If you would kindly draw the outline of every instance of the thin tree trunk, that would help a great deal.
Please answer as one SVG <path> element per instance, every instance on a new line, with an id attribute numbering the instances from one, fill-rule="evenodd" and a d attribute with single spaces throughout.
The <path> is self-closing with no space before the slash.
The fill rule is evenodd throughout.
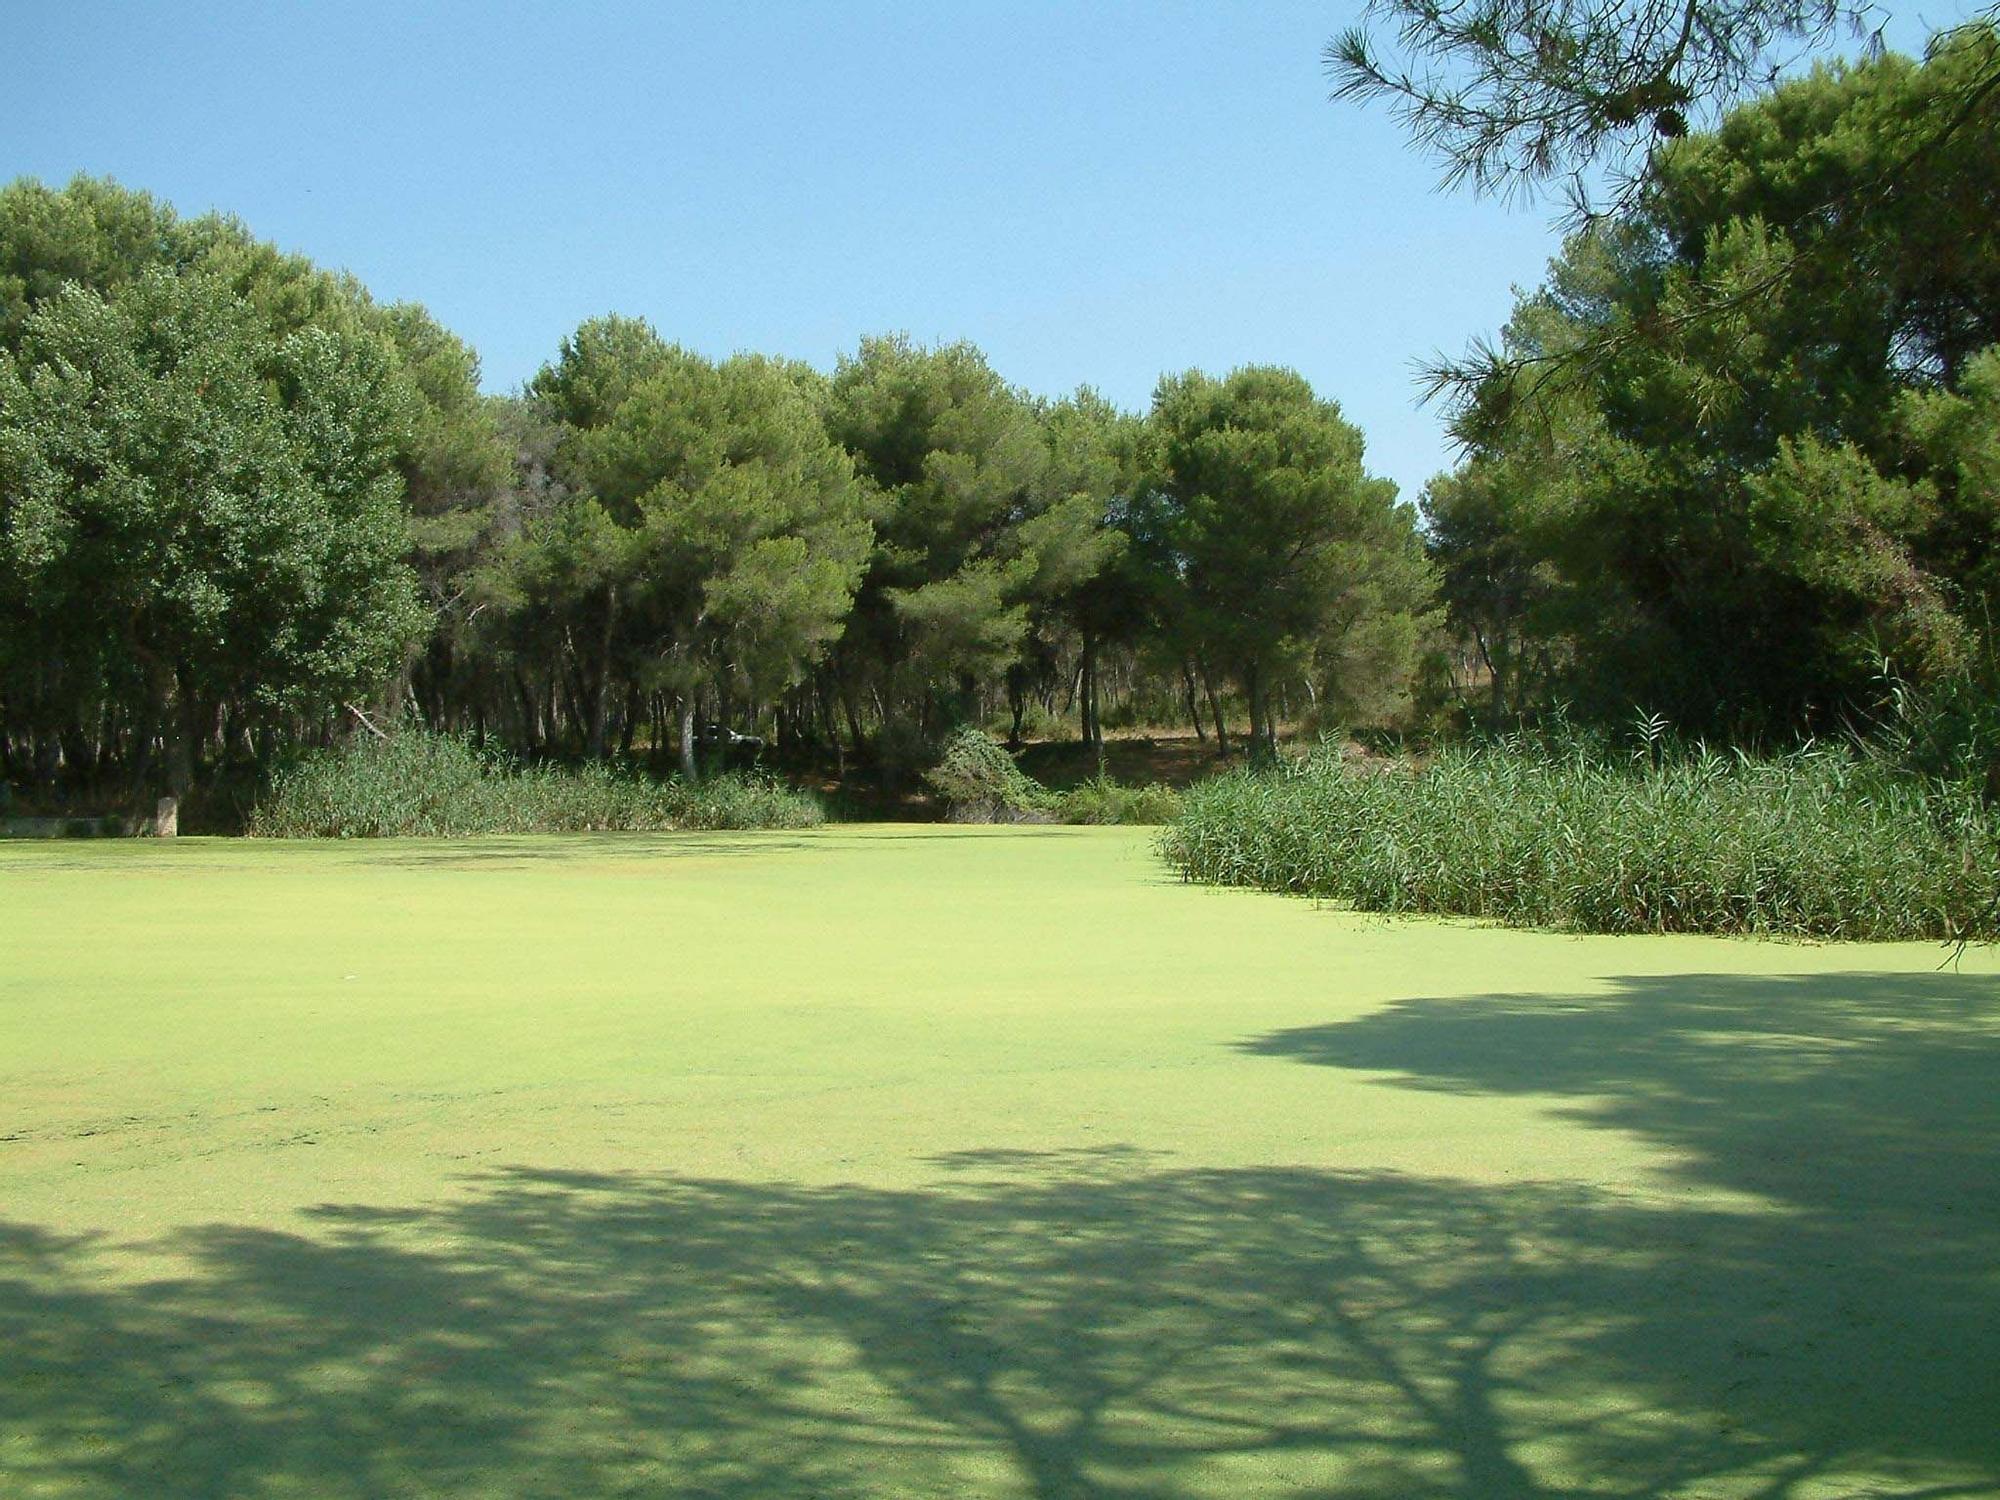
<path id="1" fill-rule="evenodd" d="M 861 724 L 858 696 L 850 686 L 844 684 L 840 694 L 849 730 L 853 753 L 857 760 L 863 756 L 865 745 Z"/>
<path id="2" fill-rule="evenodd" d="M 189 692 L 186 673 L 176 670 L 170 678 L 169 697 L 163 722 L 169 737 L 166 758 L 168 795 L 183 799 L 193 784 L 197 736 L 199 728 L 197 711 Z"/>
<path id="3" fill-rule="evenodd" d="M 590 760 L 603 760 L 606 748 L 613 646 L 617 607 L 617 593 L 615 587 L 606 589 L 603 626 L 600 638 L 588 729 L 587 754 Z"/>
<path id="4" fill-rule="evenodd" d="M 1267 690 L 1260 664 L 1253 661 L 1243 668 L 1243 682 L 1248 703 L 1250 721 L 1249 756 L 1254 763 L 1270 759 L 1273 750 L 1269 726 L 1269 704 L 1267 700 Z"/>
<path id="5" fill-rule="evenodd" d="M 628 683 L 624 703 L 620 728 L 620 758 L 629 762 L 638 726 L 640 693 L 636 681 Z"/>
<path id="6" fill-rule="evenodd" d="M 1186 708 L 1200 743 L 1205 743 L 1207 735 L 1198 710 L 1195 679 L 1191 664 L 1184 657 L 1181 664 Z"/>
<path id="7" fill-rule="evenodd" d="M 1078 680 L 1078 693 L 1081 736 L 1086 747 L 1102 751 L 1102 736 L 1097 721 L 1097 640 L 1093 633 L 1086 631 L 1083 635 Z"/>
<path id="8" fill-rule="evenodd" d="M 1200 676 L 1209 705 L 1212 720 L 1215 725 L 1218 755 L 1226 757 L 1229 752 L 1227 732 L 1212 674 L 1205 661 L 1200 664 Z"/>

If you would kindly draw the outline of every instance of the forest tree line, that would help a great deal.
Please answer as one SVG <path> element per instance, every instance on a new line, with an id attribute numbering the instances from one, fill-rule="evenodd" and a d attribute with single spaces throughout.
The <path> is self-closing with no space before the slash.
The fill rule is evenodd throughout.
<path id="1" fill-rule="evenodd" d="M 1225 735 L 1230 697 L 1259 747 L 1302 705 L 1380 716 L 1405 696 L 1433 604 L 1416 511 L 1364 468 L 1361 433 L 1295 373 L 1269 367 L 1164 378 L 1148 414 L 1122 412 L 1090 390 L 1049 402 L 1010 386 L 975 347 L 868 338 L 831 373 L 753 353 L 715 360 L 671 343 L 641 319 L 608 315 L 581 325 L 519 395 L 481 396 L 475 355 L 418 306 L 377 304 L 357 282 L 271 248 L 227 217 L 183 218 L 143 193 L 84 177 L 57 191 L 27 180 L 0 191 L 0 748 L 14 783 L 188 787 L 205 765 L 250 764 L 405 716 L 540 757 L 652 757 L 690 770 L 701 723 L 760 729 L 784 750 L 913 767 L 951 723 L 1000 715 L 1019 732 L 1064 710 L 1085 740 L 1100 741 L 1107 681 Z"/>
<path id="2" fill-rule="evenodd" d="M 355 281 L 263 244 L 232 218 L 192 217 L 103 179 L 0 189 L 0 775 L 20 789 L 187 788 L 204 769 L 264 767 L 288 751 L 408 718 L 540 758 L 624 758 L 689 769 L 705 722 L 762 732 L 786 754 L 912 770 L 950 726 L 970 719 L 1101 743 L 1107 709 L 1224 739 L 1233 717 L 1261 753 L 1281 723 L 1514 723 L 1554 710 L 1605 721 L 1643 711 L 1715 740 L 1770 741 L 1876 723 L 1908 689 L 1991 677 L 2000 506 L 2000 42 L 1972 26 L 1919 62 L 1893 56 L 1815 70 L 1658 149 L 1638 190 L 1568 240 L 1543 285 L 1525 294 L 1454 424 L 1467 458 L 1412 506 L 1364 467 L 1362 434 L 1298 374 L 1271 366 L 1164 377 L 1146 413 L 1124 412 L 1089 389 L 1052 401 L 1016 389 L 973 346 L 868 338 L 830 372 L 756 353 L 709 359 L 628 316 L 582 324 L 517 395 L 482 396 L 475 354 L 416 305 L 380 305 Z"/>

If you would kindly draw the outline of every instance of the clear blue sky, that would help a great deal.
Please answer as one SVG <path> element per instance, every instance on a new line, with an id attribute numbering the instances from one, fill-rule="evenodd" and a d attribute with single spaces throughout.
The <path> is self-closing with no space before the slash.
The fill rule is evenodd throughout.
<path id="1" fill-rule="evenodd" d="M 977 342 L 1009 380 L 1048 395 L 1086 383 L 1139 410 L 1162 371 L 1266 362 L 1294 365 L 1366 430 L 1371 465 L 1413 493 L 1449 459 L 1436 414 L 1415 407 L 1414 363 L 1502 323 L 1515 285 L 1536 282 L 1556 242 L 1545 211 L 1446 195 L 1380 111 L 1328 104 L 1319 52 L 1353 7 L 1258 0 L 1134 4 L 964 0 L 887 3 L 294 3 L 114 4 L 75 0 L 0 0 L 8 88 L 0 101 L 0 177 L 107 174 L 192 212 L 224 208 L 262 237 L 358 275 L 380 299 L 418 299 L 481 352 L 488 389 L 516 388 L 581 320 L 608 310 L 648 317 L 665 336 L 716 355 L 751 348 L 828 366 L 870 331 Z"/>

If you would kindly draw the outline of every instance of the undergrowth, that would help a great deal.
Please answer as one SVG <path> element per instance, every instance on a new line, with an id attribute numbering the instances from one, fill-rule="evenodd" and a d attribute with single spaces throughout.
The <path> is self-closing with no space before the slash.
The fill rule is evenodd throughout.
<path id="1" fill-rule="evenodd" d="M 1181 812 L 1182 796 L 1176 789 L 1159 782 L 1138 786 L 1122 784 L 1100 770 L 1097 776 L 1072 788 L 1051 794 L 1060 821 L 1073 824 L 1103 824 L 1152 825 L 1169 823 Z"/>
<path id="2" fill-rule="evenodd" d="M 654 780 L 597 764 L 574 768 L 526 766 L 457 738 L 407 730 L 383 740 L 356 740 L 342 749 L 310 755 L 279 771 L 252 814 L 248 831 L 254 836 L 335 838 L 573 832 L 786 828 L 813 826 L 825 819 L 819 802 L 794 788 L 742 775 L 725 775 L 695 784 Z"/>
<path id="3" fill-rule="evenodd" d="M 948 819 L 963 822 L 1058 822 L 1076 824 L 1155 824 L 1169 821 L 1179 812 L 1179 793 L 1163 785 L 1130 786 L 1117 782 L 1101 769 L 1094 778 L 1068 790 L 1051 790 L 1021 770 L 1005 746 L 978 727 L 964 726 L 947 741 L 942 757 L 925 778 L 944 803 Z"/>
<path id="4" fill-rule="evenodd" d="M 1425 765 L 1359 774 L 1331 752 L 1267 771 L 1226 773 L 1189 791 L 1181 819 L 1163 834 L 1161 850 L 1187 879 L 1304 893 L 1372 911 L 1452 914 L 1579 931 L 1765 933 L 1844 939 L 1991 939 L 2000 935 L 2000 822 L 1972 783 L 1913 776 L 1865 754 L 1829 745 L 1763 758 L 1668 746 L 1653 736 L 1635 757 L 1522 743 L 1446 749 Z"/>

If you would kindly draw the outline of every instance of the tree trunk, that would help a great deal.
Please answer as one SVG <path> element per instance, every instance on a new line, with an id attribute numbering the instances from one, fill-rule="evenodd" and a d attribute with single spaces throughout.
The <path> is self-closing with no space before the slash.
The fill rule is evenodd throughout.
<path id="1" fill-rule="evenodd" d="M 851 685 L 844 683 L 840 695 L 849 730 L 853 754 L 858 761 L 863 755 L 865 747 L 861 724 L 858 697 Z"/>
<path id="2" fill-rule="evenodd" d="M 194 781 L 195 738 L 198 732 L 197 714 L 187 687 L 186 673 L 176 671 L 170 679 L 169 696 L 163 719 L 163 728 L 167 736 L 166 761 L 168 795 L 178 799 L 184 799 Z"/>
<path id="3" fill-rule="evenodd" d="M 1185 705 L 1199 742 L 1206 742 L 1206 732 L 1200 716 L 1197 700 L 1195 679 L 1191 664 L 1184 657 L 1181 664 L 1185 697 Z"/>
<path id="4" fill-rule="evenodd" d="M 1212 675 L 1205 661 L 1200 664 L 1200 676 L 1209 705 L 1211 717 L 1215 726 L 1218 754 L 1225 757 L 1230 753 L 1226 729 Z"/>
<path id="5" fill-rule="evenodd" d="M 1274 743 L 1270 728 L 1270 709 L 1267 686 L 1261 664 L 1253 661 L 1246 664 L 1243 670 L 1243 681 L 1250 717 L 1249 757 L 1253 763 L 1267 763 L 1274 755 Z"/>
<path id="6" fill-rule="evenodd" d="M 681 696 L 679 740 L 680 767 L 682 776 L 691 784 L 700 780 L 695 748 L 695 726 L 697 707 L 695 697 L 691 694 Z"/>
<path id="7" fill-rule="evenodd" d="M 615 587 L 606 589 L 602 632 L 599 641 L 588 731 L 587 754 L 590 760 L 602 760 L 605 754 L 612 668 L 613 643 L 617 606 L 617 593 Z"/>
<path id="8" fill-rule="evenodd" d="M 629 761 L 638 726 L 640 693 L 636 681 L 628 683 L 620 728 L 620 758 Z"/>
<path id="9" fill-rule="evenodd" d="M 1102 736 L 1097 713 L 1098 684 L 1097 679 L 1097 641 L 1094 634 L 1087 631 L 1083 633 L 1078 692 L 1081 736 L 1086 747 L 1102 752 Z"/>

